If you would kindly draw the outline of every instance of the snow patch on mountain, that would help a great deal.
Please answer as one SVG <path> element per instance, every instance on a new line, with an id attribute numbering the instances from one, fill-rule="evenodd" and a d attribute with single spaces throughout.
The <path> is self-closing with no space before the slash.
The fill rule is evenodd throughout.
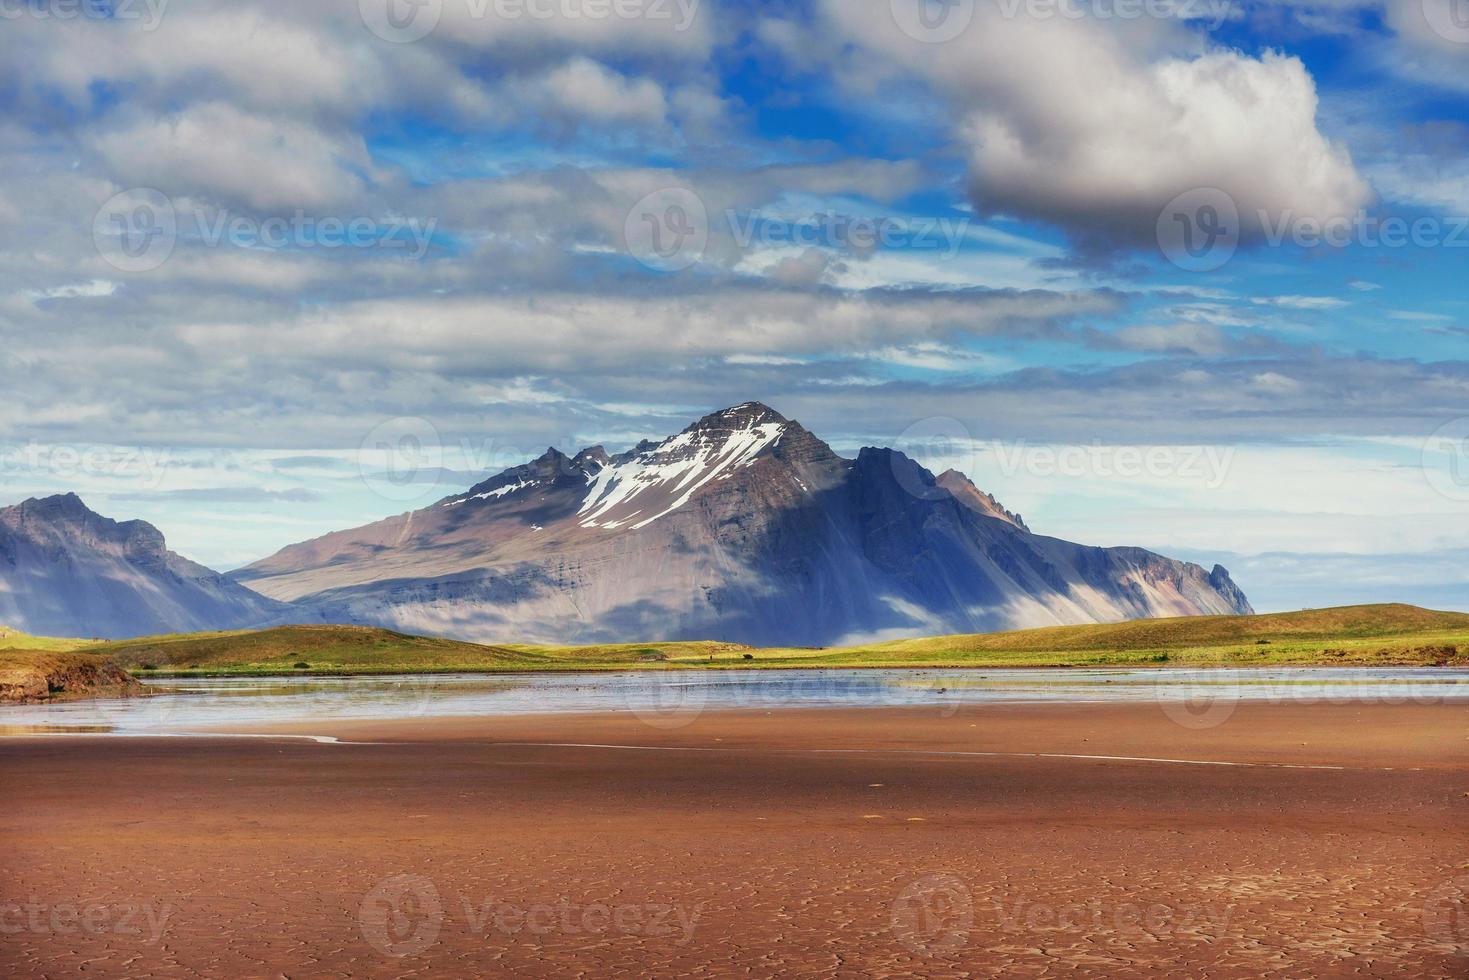
<path id="1" fill-rule="evenodd" d="M 465 503 L 474 500 L 487 500 L 509 495 L 525 488 L 538 485 L 539 481 L 531 480 L 505 485 L 489 491 L 446 501 L 443 506 L 450 507 Z"/>
<path id="2" fill-rule="evenodd" d="M 750 421 L 744 429 L 691 428 L 648 450 L 616 459 L 595 474 L 579 512 L 582 527 L 618 528 L 648 508 L 644 506 L 631 513 L 614 514 L 638 498 L 662 496 L 672 498 L 654 514 L 630 525 L 638 530 L 683 507 L 705 485 L 753 462 L 762 452 L 777 445 L 787 423 Z"/>

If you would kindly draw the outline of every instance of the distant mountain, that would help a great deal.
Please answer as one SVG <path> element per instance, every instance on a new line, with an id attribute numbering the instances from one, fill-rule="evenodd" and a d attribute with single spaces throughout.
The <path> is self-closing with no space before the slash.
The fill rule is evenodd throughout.
<path id="1" fill-rule="evenodd" d="M 119 638 L 159 633 L 244 627 L 283 614 L 283 606 L 167 549 L 162 532 L 144 521 L 116 522 L 92 512 L 75 493 L 36 499 L 0 510 L 0 623 L 37 635 Z"/>
<path id="2" fill-rule="evenodd" d="M 1250 613 L 1250 604 L 1221 566 L 1210 571 L 1135 548 L 1090 548 L 1031 533 L 1022 520 L 955 471 L 937 478 L 900 452 L 864 448 L 855 460 L 840 457 L 803 427 L 756 402 L 709 415 L 673 437 L 611 457 L 599 446 L 569 456 L 555 450 L 423 509 L 289 547 L 231 576 L 270 597 L 298 604 L 297 621 L 358 623 L 473 640 L 571 643 L 706 638 L 760 645 L 827 645 L 879 638 L 998 630 L 1159 616 Z"/>

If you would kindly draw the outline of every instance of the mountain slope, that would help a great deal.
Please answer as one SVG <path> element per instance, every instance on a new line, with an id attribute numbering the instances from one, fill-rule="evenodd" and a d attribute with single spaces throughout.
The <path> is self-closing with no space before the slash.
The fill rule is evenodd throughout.
<path id="1" fill-rule="evenodd" d="M 827 645 L 939 633 L 972 632 L 1156 616 L 1249 613 L 1249 604 L 1221 567 L 1212 572 L 1137 549 L 1089 548 L 1029 533 L 1020 519 L 954 473 L 941 481 L 900 453 L 869 448 L 846 460 L 806 430 L 756 402 L 707 416 L 675 436 L 612 457 L 596 446 L 569 457 L 555 450 L 424 509 L 287 548 L 233 575 L 268 596 L 300 604 L 297 619 L 368 624 L 487 642 L 579 643 L 704 638 L 758 645 Z"/>
<path id="2" fill-rule="evenodd" d="M 73 493 L 0 508 L 0 621 L 28 633 L 63 636 L 80 635 L 110 638 L 248 625 L 282 614 L 281 605 L 168 550 L 162 533 L 144 521 L 117 522 L 94 513 Z"/>

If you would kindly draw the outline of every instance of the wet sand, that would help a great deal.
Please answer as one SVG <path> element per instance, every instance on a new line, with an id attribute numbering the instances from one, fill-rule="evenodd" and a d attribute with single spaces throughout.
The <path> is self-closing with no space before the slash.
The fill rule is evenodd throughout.
<path id="1" fill-rule="evenodd" d="M 682 727 L 654 727 L 629 714 L 355 723 L 282 731 L 268 738 L 0 739 L 0 973 L 9 976 L 793 976 L 1451 976 L 1469 973 L 1469 730 L 1464 707 L 1361 705 L 1240 705 L 1222 725 L 1197 731 L 1174 723 L 1156 704 L 990 705 L 965 709 L 840 709 L 702 713 Z M 336 735 L 344 745 L 276 736 Z"/>

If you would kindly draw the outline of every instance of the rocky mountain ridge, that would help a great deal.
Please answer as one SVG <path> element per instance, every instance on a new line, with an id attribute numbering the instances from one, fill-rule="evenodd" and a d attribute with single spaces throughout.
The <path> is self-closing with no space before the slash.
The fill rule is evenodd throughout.
<path id="1" fill-rule="evenodd" d="M 555 450 L 418 511 L 295 545 L 235 573 L 237 580 L 311 614 L 312 621 L 351 622 L 486 641 L 593 642 L 706 638 L 762 645 L 822 645 L 896 636 L 968 632 L 1167 615 L 1250 612 L 1249 603 L 1221 567 L 1211 571 L 1135 548 L 1089 548 L 1031 533 L 1023 520 L 955 471 L 936 477 L 899 452 L 869 448 L 846 460 L 802 426 L 753 401 L 708 415 L 674 436 L 611 457 L 599 446 L 569 456 Z"/>
<path id="2" fill-rule="evenodd" d="M 245 627 L 284 613 L 283 606 L 167 549 L 163 534 L 149 523 L 137 520 L 117 522 L 93 512 L 73 493 L 33 499 L 0 510 L 0 621 L 32 635 L 119 638 L 157 633 Z"/>

